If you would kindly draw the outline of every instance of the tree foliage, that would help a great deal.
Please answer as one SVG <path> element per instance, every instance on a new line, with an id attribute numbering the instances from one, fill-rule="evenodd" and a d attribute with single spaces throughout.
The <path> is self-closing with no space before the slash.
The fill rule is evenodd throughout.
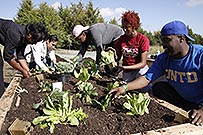
<path id="1" fill-rule="evenodd" d="M 31 0 L 23 0 L 21 1 L 19 9 L 17 13 L 17 17 L 14 18 L 14 21 L 20 24 L 27 25 L 25 24 L 31 23 L 40 22 L 44 23 L 47 28 L 48 29 L 50 34 L 54 34 L 58 36 L 59 38 L 59 42 L 58 47 L 61 48 L 75 49 L 79 49 L 79 45 L 77 41 L 76 42 L 72 35 L 72 30 L 74 26 L 79 24 L 85 26 L 89 26 L 93 24 L 101 22 L 105 22 L 104 18 L 102 17 L 98 8 L 94 8 L 94 7 L 91 1 L 89 1 L 85 6 L 82 2 L 74 3 L 73 3 L 68 7 L 69 6 L 63 7 L 62 3 L 58 9 L 55 9 L 47 4 L 46 2 L 39 4 L 39 6 L 34 5 L 33 1 Z M 137 30 L 149 38 L 151 47 L 152 46 L 157 45 L 161 45 L 160 32 L 161 31 L 152 32 L 148 32 L 141 27 Z M 196 41 L 192 43 L 203 45 L 203 36 L 198 34 L 193 33 L 192 29 L 188 27 L 189 35 L 193 37 Z M 118 22 L 115 17 L 111 19 L 110 18 L 109 23 L 118 25 Z"/>
<path id="2" fill-rule="evenodd" d="M 79 47 L 78 43 L 76 42 L 72 36 L 72 29 L 73 29 L 75 25 L 80 24 L 85 26 L 94 24 L 100 22 L 104 22 L 104 18 L 100 15 L 100 12 L 98 8 L 94 8 L 92 2 L 90 2 L 85 6 L 84 4 L 80 2 L 77 4 L 71 3 L 71 5 L 72 6 L 63 8 L 63 7 L 62 3 L 61 6 L 57 9 L 55 9 L 47 4 L 46 2 L 39 4 L 38 8 L 33 4 L 32 0 L 22 0 L 22 3 L 20 3 L 20 7 L 16 18 L 14 18 L 15 22 L 25 25 L 29 23 L 32 23 L 41 22 L 46 26 L 49 31 L 50 34 L 54 34 L 58 36 L 59 38 L 59 43 L 58 47 L 63 48 L 70 48 L 78 49 Z"/>

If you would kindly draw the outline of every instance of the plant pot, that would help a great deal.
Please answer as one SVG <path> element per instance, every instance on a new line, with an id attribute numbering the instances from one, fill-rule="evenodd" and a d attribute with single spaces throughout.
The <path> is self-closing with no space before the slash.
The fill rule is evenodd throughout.
<path id="1" fill-rule="evenodd" d="M 69 74 L 53 74 L 52 77 L 53 79 L 57 79 L 57 80 L 62 82 L 63 83 L 67 82 L 68 80 Z"/>

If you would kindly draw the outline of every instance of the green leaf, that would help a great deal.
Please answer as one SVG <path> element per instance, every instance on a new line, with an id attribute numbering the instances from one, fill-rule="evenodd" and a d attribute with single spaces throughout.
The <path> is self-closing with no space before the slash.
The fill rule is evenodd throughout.
<path id="1" fill-rule="evenodd" d="M 54 131 L 55 127 L 53 123 L 51 123 L 50 126 L 50 133 L 54 133 Z"/>
<path id="2" fill-rule="evenodd" d="M 70 125 L 77 126 L 79 125 L 79 122 L 77 118 L 75 117 L 74 117 L 70 119 Z"/>
<path id="3" fill-rule="evenodd" d="M 34 109 L 38 109 L 42 103 L 41 102 L 39 103 L 34 104 L 32 108 Z"/>
<path id="4" fill-rule="evenodd" d="M 126 115 L 142 115 L 146 112 L 147 113 L 149 113 L 148 107 L 150 100 L 149 98 L 145 98 L 144 94 L 143 93 L 139 93 L 137 96 L 135 93 L 132 95 L 129 93 L 130 94 L 126 95 L 127 102 L 124 103 L 123 106 L 125 108 L 130 111 L 126 113 L 128 114 Z"/>
<path id="5" fill-rule="evenodd" d="M 126 101 L 123 105 L 126 109 L 131 110 L 132 106 L 128 103 Z"/>
<path id="6" fill-rule="evenodd" d="M 44 114 L 49 115 L 54 115 L 58 113 L 56 110 L 50 110 L 46 108 L 43 108 L 43 110 Z"/>
<path id="7" fill-rule="evenodd" d="M 35 126 L 36 125 L 46 120 L 49 116 L 39 116 L 35 118 L 34 118 L 32 122 Z"/>

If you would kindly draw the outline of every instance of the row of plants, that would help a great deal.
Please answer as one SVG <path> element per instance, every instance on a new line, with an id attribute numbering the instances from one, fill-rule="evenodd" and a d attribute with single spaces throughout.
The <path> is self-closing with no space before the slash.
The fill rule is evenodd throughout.
<path id="1" fill-rule="evenodd" d="M 55 124 L 68 124 L 72 126 L 78 126 L 80 122 L 84 121 L 88 116 L 83 110 L 82 108 L 78 108 L 72 109 L 73 100 L 73 96 L 75 96 L 81 100 L 85 104 L 87 103 L 96 108 L 101 109 L 101 111 L 106 111 L 109 106 L 113 103 L 115 99 L 114 99 L 112 94 L 108 94 L 103 98 L 95 99 L 98 95 L 93 84 L 89 81 L 91 77 L 94 78 L 98 78 L 103 77 L 100 75 L 100 71 L 101 70 L 97 69 L 96 61 L 92 60 L 83 61 L 78 63 L 75 59 L 71 60 L 69 59 L 64 62 L 60 62 L 56 65 L 54 69 L 53 68 L 54 73 L 61 74 L 73 74 L 79 81 L 75 84 L 75 88 L 78 93 L 74 95 L 70 95 L 69 90 L 61 91 L 57 89 L 52 90 L 51 84 L 46 80 L 39 82 L 40 89 L 39 92 L 46 92 L 45 100 L 35 104 L 33 108 L 37 110 L 42 109 L 43 114 L 37 117 L 32 121 L 34 125 L 38 125 L 42 128 L 49 127 L 50 133 L 54 133 Z M 150 99 L 146 97 L 143 93 L 136 94 L 136 93 L 130 94 L 132 93 L 128 93 L 124 96 L 120 96 L 117 98 L 124 98 L 125 100 L 123 107 L 123 111 L 126 111 L 126 115 L 142 115 L 145 113 L 149 113 L 148 107 Z M 113 54 L 110 49 L 109 52 L 102 52 L 103 66 L 111 64 L 114 60 L 114 55 L 106 55 L 106 53 Z M 107 85 L 107 92 L 114 88 L 120 86 L 123 82 L 116 80 Z"/>

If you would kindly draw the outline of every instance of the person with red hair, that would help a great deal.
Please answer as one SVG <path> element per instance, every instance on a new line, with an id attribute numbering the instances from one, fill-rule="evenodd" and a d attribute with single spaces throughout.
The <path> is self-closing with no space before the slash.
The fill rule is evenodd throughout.
<path id="1" fill-rule="evenodd" d="M 122 77 L 124 81 L 129 82 L 133 81 L 136 78 L 144 74 L 145 74 L 148 69 L 147 62 L 147 58 L 149 50 L 149 39 L 144 35 L 138 32 L 137 31 L 140 25 L 140 19 L 137 12 L 132 11 L 127 11 L 121 16 L 122 27 L 125 33 L 125 34 L 121 36 L 118 40 L 116 44 L 117 54 L 118 59 L 116 60 L 119 61 L 123 56 L 122 65 L 123 73 L 123 77 Z"/>

